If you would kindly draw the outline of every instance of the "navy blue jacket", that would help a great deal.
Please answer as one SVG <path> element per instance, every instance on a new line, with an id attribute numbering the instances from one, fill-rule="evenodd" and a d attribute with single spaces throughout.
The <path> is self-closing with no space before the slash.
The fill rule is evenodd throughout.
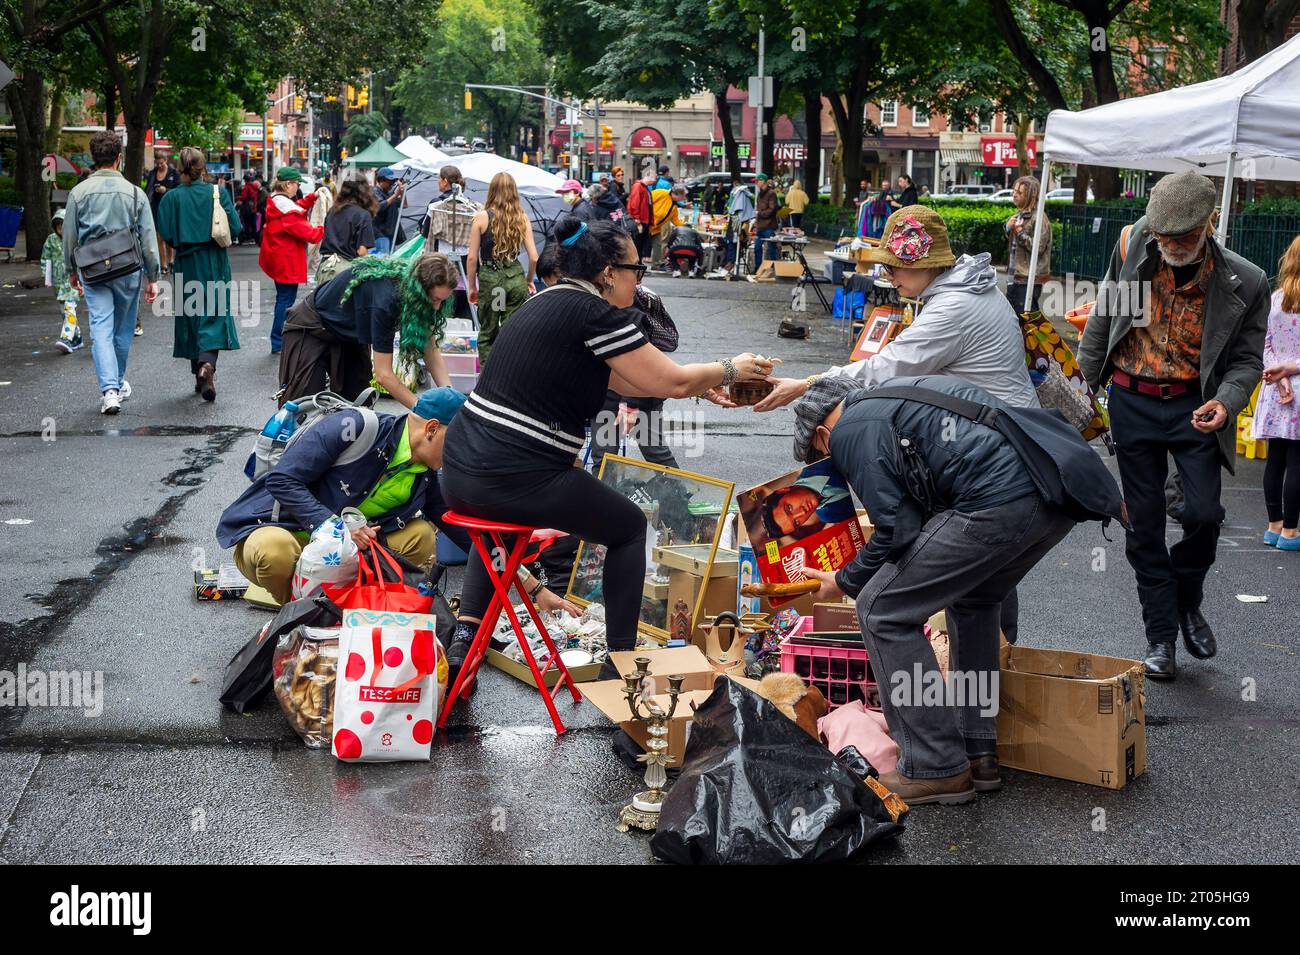
<path id="1" fill-rule="evenodd" d="M 287 448 L 275 468 L 256 481 L 221 514 L 216 537 L 223 548 L 232 547 L 261 526 L 279 526 L 291 531 L 310 530 L 349 506 L 358 507 L 382 478 L 397 447 L 408 417 L 378 413 L 379 430 L 373 451 L 352 464 L 334 468 L 334 462 L 348 445 L 344 432 L 351 436 L 362 434 L 362 419 L 359 412 L 347 410 L 331 414 Z M 434 472 L 426 471 L 415 476 L 411 497 L 404 505 L 371 521 L 387 533 L 397 530 L 421 513 L 438 522 L 445 509 Z M 279 520 L 271 520 L 275 502 L 280 504 Z"/>

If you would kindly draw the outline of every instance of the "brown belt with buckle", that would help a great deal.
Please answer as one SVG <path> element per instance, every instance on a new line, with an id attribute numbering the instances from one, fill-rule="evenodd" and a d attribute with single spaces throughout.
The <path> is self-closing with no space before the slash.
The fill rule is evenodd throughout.
<path id="1" fill-rule="evenodd" d="M 1164 399 L 1169 399 L 1183 395 L 1192 391 L 1194 387 L 1198 387 L 1200 383 L 1193 381 L 1156 382 L 1136 378 L 1116 368 L 1112 374 L 1112 381 L 1123 388 L 1140 394 L 1157 397 Z"/>

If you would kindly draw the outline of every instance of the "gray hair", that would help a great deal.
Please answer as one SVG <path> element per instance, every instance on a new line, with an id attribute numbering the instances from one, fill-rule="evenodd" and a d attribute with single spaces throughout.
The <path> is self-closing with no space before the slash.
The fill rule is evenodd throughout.
<path id="1" fill-rule="evenodd" d="M 794 405 L 795 423 L 793 452 L 796 459 L 806 463 L 810 461 L 811 445 L 816 429 L 846 396 L 864 386 L 856 380 L 845 376 L 819 377 L 813 380 L 803 397 Z"/>

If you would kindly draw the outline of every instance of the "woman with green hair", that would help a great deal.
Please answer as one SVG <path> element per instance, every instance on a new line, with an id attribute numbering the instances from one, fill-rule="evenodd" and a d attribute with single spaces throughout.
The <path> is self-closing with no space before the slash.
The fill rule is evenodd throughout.
<path id="1" fill-rule="evenodd" d="M 360 257 L 293 307 L 284 328 L 284 343 L 280 366 L 281 402 L 328 389 L 352 401 L 373 381 L 408 409 L 416 404 L 415 381 L 405 380 L 399 369 L 415 369 L 421 357 L 436 386 L 451 385 L 439 346 L 453 307 L 452 297 L 459 271 L 447 256 L 432 252 L 413 259 Z M 395 366 L 395 338 L 400 344 Z"/>

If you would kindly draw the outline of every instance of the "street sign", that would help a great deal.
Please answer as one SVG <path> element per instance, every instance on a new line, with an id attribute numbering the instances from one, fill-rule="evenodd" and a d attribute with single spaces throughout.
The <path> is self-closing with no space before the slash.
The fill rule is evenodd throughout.
<path id="1" fill-rule="evenodd" d="M 773 76 L 751 76 L 748 80 L 748 106 L 758 108 L 765 108 L 774 106 L 773 87 Z"/>
<path id="2" fill-rule="evenodd" d="M 239 137 L 241 141 L 255 141 L 260 142 L 263 138 L 263 127 L 261 123 L 241 123 L 239 130 Z"/>

